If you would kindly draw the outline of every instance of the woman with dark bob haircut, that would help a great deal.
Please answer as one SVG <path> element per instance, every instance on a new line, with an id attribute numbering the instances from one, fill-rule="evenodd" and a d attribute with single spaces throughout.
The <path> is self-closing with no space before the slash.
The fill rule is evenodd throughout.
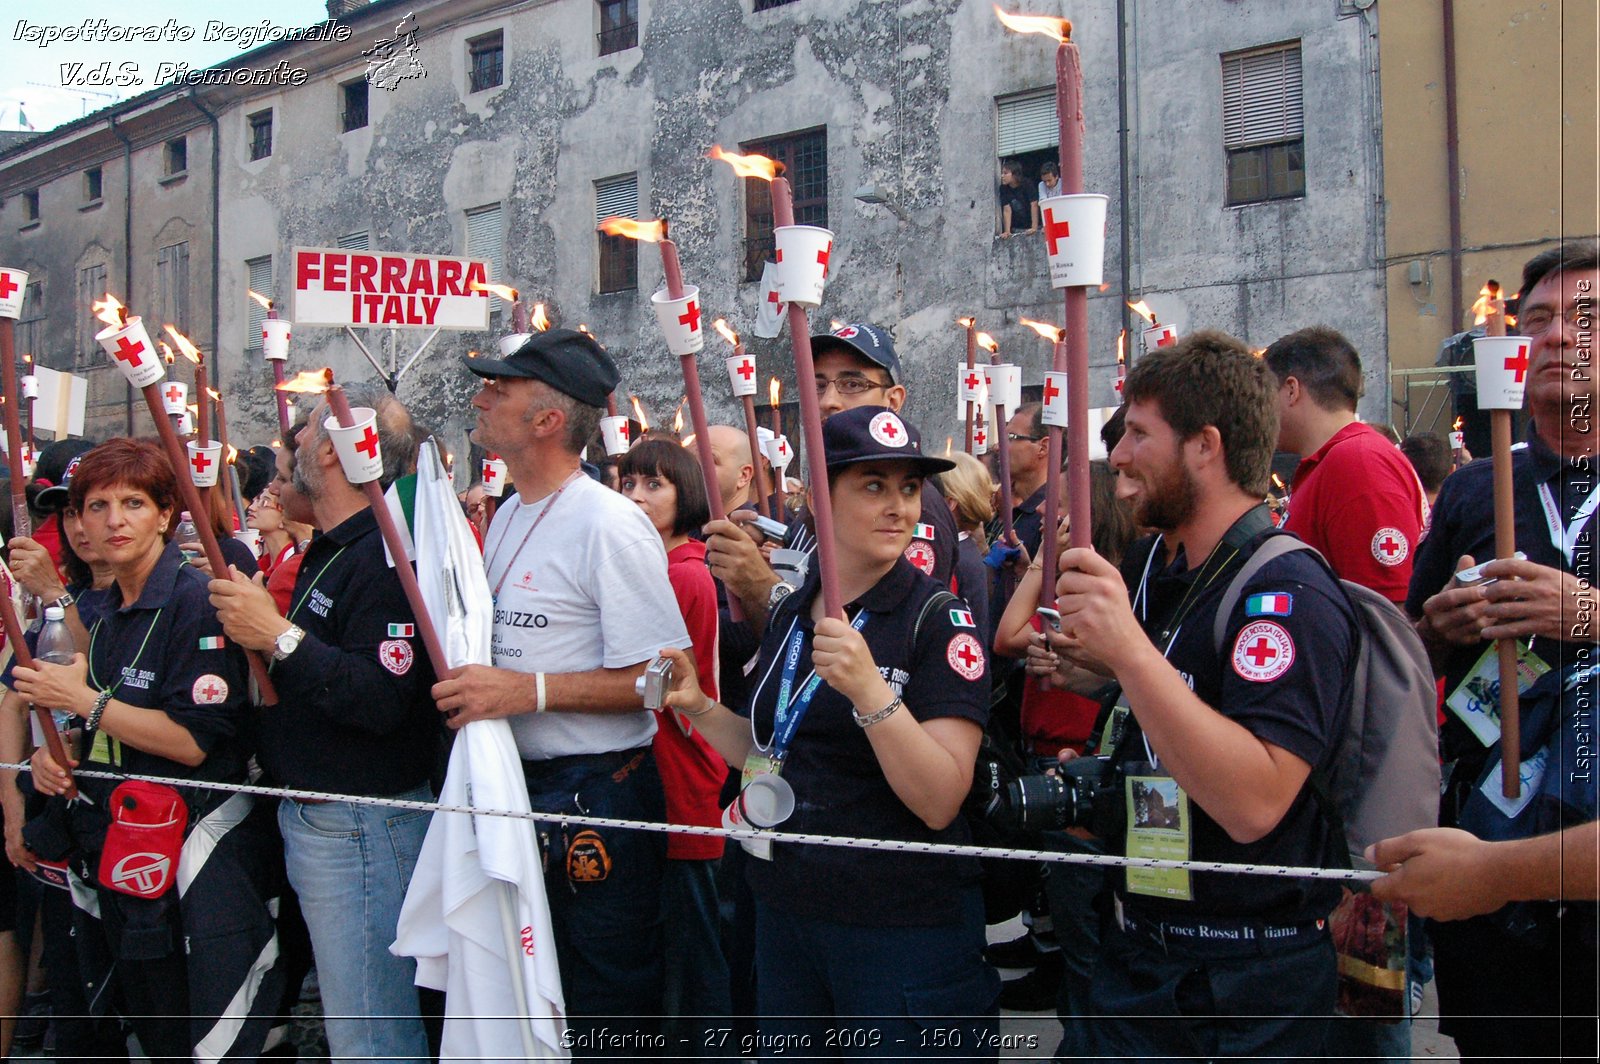
<path id="1" fill-rule="evenodd" d="M 110 1001 L 132 1025 L 151 1061 L 257 1057 L 264 1047 L 284 987 L 273 915 L 283 875 L 269 809 L 256 810 L 250 795 L 192 788 L 146 790 L 133 799 L 109 780 L 82 778 L 76 784 L 90 802 L 51 801 L 57 815 L 45 819 L 55 830 L 28 840 L 40 856 L 68 858 L 94 887 L 103 923 L 102 940 L 115 962 Z M 113 439 L 85 455 L 70 484 L 70 505 L 80 512 L 87 541 L 113 571 L 115 583 L 105 611 L 90 627 L 88 646 L 69 664 L 14 669 L 13 688 L 30 702 L 69 713 L 82 722 L 72 765 L 112 772 L 227 783 L 245 782 L 248 751 L 242 739 L 250 712 L 245 655 L 225 639 L 201 572 L 186 564 L 179 546 L 170 542 L 178 506 L 176 477 L 163 452 L 149 440 Z M 183 841 L 162 846 L 157 832 L 130 830 L 121 821 L 135 822 L 181 798 L 170 819 L 186 820 Z M 66 772 L 41 748 L 31 762 L 35 789 L 59 797 L 70 786 Z"/>

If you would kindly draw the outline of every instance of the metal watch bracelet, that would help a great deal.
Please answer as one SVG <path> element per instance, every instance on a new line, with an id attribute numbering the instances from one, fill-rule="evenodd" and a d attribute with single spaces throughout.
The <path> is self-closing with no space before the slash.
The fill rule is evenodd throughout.
<path id="1" fill-rule="evenodd" d="M 903 706 L 903 699 L 897 695 L 893 700 L 881 709 L 867 715 L 861 715 L 852 708 L 852 715 L 855 722 L 862 728 L 867 728 L 886 719 Z"/>

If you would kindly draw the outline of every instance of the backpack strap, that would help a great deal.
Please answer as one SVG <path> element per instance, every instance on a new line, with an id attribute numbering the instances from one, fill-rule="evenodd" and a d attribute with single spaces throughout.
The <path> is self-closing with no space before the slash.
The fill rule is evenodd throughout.
<path id="1" fill-rule="evenodd" d="M 1318 552 L 1292 534 L 1273 535 L 1259 546 L 1226 587 L 1216 613 L 1214 623 L 1213 641 L 1217 653 L 1221 653 L 1226 633 L 1227 623 L 1248 582 L 1252 579 L 1269 563 L 1289 553 L 1300 550 Z"/>
<path id="2" fill-rule="evenodd" d="M 940 589 L 928 598 L 923 605 L 914 624 L 911 634 L 911 648 L 914 649 L 920 635 L 921 627 L 928 616 L 936 609 L 949 603 L 961 601 L 960 597 L 947 590 Z"/>

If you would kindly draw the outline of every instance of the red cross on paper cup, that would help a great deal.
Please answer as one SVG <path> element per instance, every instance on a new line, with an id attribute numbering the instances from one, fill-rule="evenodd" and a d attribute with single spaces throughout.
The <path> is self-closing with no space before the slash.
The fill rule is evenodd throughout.
<path id="1" fill-rule="evenodd" d="M 704 337 L 701 327 L 701 312 L 698 286 L 685 285 L 683 297 L 676 299 L 670 298 L 665 290 L 656 291 L 651 298 L 652 308 L 671 354 L 681 357 L 699 352 L 704 347 Z"/>
<path id="2" fill-rule="evenodd" d="M 730 355 L 724 360 L 732 392 L 735 397 L 753 396 L 757 393 L 756 370 L 753 356 L 746 352 Z"/>
<path id="3" fill-rule="evenodd" d="M 217 442 L 209 442 L 203 446 L 193 440 L 187 444 L 189 472 L 195 487 L 212 487 L 218 482 L 221 460 L 221 444 Z"/>
<path id="4" fill-rule="evenodd" d="M 1100 285 L 1102 280 L 1108 198 L 1100 194 L 1087 193 L 1044 198 L 1038 201 L 1052 286 L 1058 288 Z"/>
<path id="5" fill-rule="evenodd" d="M 110 327 L 96 334 L 96 339 L 116 366 L 136 389 L 165 379 L 165 366 L 157 355 L 140 317 L 132 316 L 122 325 Z"/>
<path id="6" fill-rule="evenodd" d="M 37 375 L 28 372 L 19 378 L 20 392 L 20 397 L 25 400 L 37 399 L 39 395 L 39 383 Z"/>
<path id="7" fill-rule="evenodd" d="M 325 423 L 326 430 L 334 445 L 346 478 L 352 484 L 362 484 L 380 479 L 383 472 L 382 456 L 376 424 L 376 414 L 372 408 L 356 407 L 351 412 L 354 422 L 350 428 L 340 427 L 336 419 L 330 416 Z"/>
<path id="8" fill-rule="evenodd" d="M 966 369 L 963 361 L 958 367 L 958 401 L 962 404 L 969 402 L 980 404 L 987 402 L 986 376 L 981 368 Z"/>
<path id="9" fill-rule="evenodd" d="M 776 227 L 775 238 L 778 253 L 776 289 L 780 300 L 808 307 L 820 306 L 829 271 L 834 235 L 830 230 L 814 226 L 797 225 Z"/>
<path id="10" fill-rule="evenodd" d="M 0 267 L 0 318 L 19 319 L 29 276 L 26 272 L 8 267 Z"/>
<path id="11" fill-rule="evenodd" d="M 292 328 L 292 321 L 270 318 L 262 321 L 262 345 L 264 358 L 273 361 L 286 361 L 289 354 L 289 344 Z"/>
<path id="12" fill-rule="evenodd" d="M 1166 323 L 1158 323 L 1142 331 L 1142 339 L 1144 350 L 1150 352 L 1175 344 L 1178 337 L 1175 327 Z"/>
<path id="13" fill-rule="evenodd" d="M 496 456 L 491 456 L 484 459 L 482 465 L 482 480 L 486 496 L 497 498 L 502 497 L 506 486 L 508 467 L 505 461 Z"/>
<path id="14" fill-rule="evenodd" d="M 619 415 L 613 415 L 600 418 L 600 426 L 604 448 L 608 456 L 616 457 L 627 453 L 630 445 L 628 417 Z"/>
<path id="15" fill-rule="evenodd" d="M 1067 390 L 1067 376 L 1066 372 L 1046 371 L 1044 375 L 1041 418 L 1045 426 L 1066 428 L 1068 413 Z"/>
<path id="16" fill-rule="evenodd" d="M 1486 337 L 1474 338 L 1474 351 L 1479 408 L 1517 410 L 1522 408 L 1527 375 L 1530 367 L 1531 339 L 1524 336 Z"/>
<path id="17" fill-rule="evenodd" d="M 161 389 L 164 412 L 169 415 L 182 415 L 186 410 L 187 406 L 188 386 L 182 381 L 169 381 Z"/>

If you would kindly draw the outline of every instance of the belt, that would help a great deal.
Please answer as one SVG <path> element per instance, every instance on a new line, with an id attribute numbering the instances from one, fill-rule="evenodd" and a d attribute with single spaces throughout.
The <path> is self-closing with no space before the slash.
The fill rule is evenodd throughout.
<path id="1" fill-rule="evenodd" d="M 1328 935 L 1327 920 L 1316 920 L 1299 923 L 1277 924 L 1238 918 L 1220 917 L 1175 921 L 1163 921 L 1134 914 L 1118 904 L 1118 917 L 1123 930 L 1133 936 L 1149 942 L 1168 952 L 1176 950 L 1196 954 L 1225 955 L 1253 954 L 1308 945 Z"/>

